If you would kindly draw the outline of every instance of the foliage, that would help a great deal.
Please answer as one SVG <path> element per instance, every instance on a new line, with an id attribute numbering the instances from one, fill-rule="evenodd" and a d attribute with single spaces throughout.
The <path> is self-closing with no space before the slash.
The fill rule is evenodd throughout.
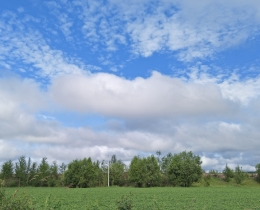
<path id="1" fill-rule="evenodd" d="M 5 182 L 5 186 L 10 186 L 9 183 L 10 183 L 10 179 L 12 179 L 14 168 L 13 164 L 11 160 L 9 160 L 3 163 L 5 164 L 2 165 L 1 172 L 1 176 L 0 176 Z"/>
<path id="2" fill-rule="evenodd" d="M 244 172 L 242 171 L 242 167 L 239 167 L 239 165 L 235 168 L 234 177 L 234 178 L 237 184 L 240 184 L 245 180 L 246 176 Z"/>
<path id="3" fill-rule="evenodd" d="M 228 167 L 227 163 L 226 165 L 222 173 L 223 173 L 224 177 L 224 180 L 227 182 L 229 182 L 231 179 L 232 178 L 234 177 L 234 173 L 232 169 Z"/>
<path id="4" fill-rule="evenodd" d="M 152 155 L 148 157 L 147 157 L 145 161 L 145 164 L 147 168 L 147 185 L 150 186 L 158 186 L 160 184 L 161 178 L 160 167 L 157 159 Z"/>
<path id="5" fill-rule="evenodd" d="M 132 160 L 130 164 L 129 171 L 129 177 L 131 182 L 134 182 L 137 187 L 141 187 L 146 185 L 148 179 L 147 175 L 147 168 L 145 164 L 145 161 L 147 161 L 143 158 L 138 157 L 140 156 L 135 156 Z"/>
<path id="6" fill-rule="evenodd" d="M 133 202 L 131 198 L 133 196 L 130 192 L 130 196 L 128 197 L 127 197 L 123 195 L 120 199 L 116 201 L 116 205 L 118 210 L 131 210 L 133 206 Z"/>
<path id="7" fill-rule="evenodd" d="M 225 187 L 216 187 L 212 186 L 208 187 L 193 187 L 188 189 L 179 187 L 165 187 L 143 188 L 118 187 L 102 188 L 89 188 L 85 189 L 81 188 L 44 188 L 40 187 L 36 188 L 29 187 L 23 188 L 19 188 L 19 193 L 25 192 L 25 194 L 30 195 L 33 203 L 35 204 L 35 210 L 54 209 L 70 210 L 73 209 L 93 209 L 112 210 L 117 209 L 116 201 L 121 199 L 121 195 L 125 195 L 124 198 L 131 199 L 133 203 L 132 209 L 191 209 L 208 209 L 212 210 L 223 209 L 229 210 L 238 209 L 259 209 L 259 202 L 260 192 L 259 187 L 245 187 L 247 186 L 240 187 L 232 186 L 225 182 L 219 179 L 216 179 L 226 184 Z M 6 196 L 13 195 L 14 189 L 9 187 L 6 191 Z M 129 198 L 130 192 L 134 195 Z M 256 182 L 258 186 L 260 185 Z"/>
<path id="8" fill-rule="evenodd" d="M 204 176 L 203 177 L 203 183 L 205 187 L 211 186 L 210 185 L 211 176 L 212 175 L 208 174 Z"/>
<path id="9" fill-rule="evenodd" d="M 115 185 L 122 186 L 124 183 L 124 177 L 125 163 L 124 165 L 121 161 L 117 161 L 113 163 L 110 166 L 110 181 L 111 185 Z"/>
<path id="10" fill-rule="evenodd" d="M 169 166 L 172 158 L 174 156 L 170 153 L 169 153 L 164 157 L 162 157 L 161 165 L 161 169 L 162 173 L 166 173 Z"/>
<path id="11" fill-rule="evenodd" d="M 210 174 L 214 176 L 215 177 L 217 177 L 219 172 L 216 170 L 210 170 L 209 173 Z"/>
<path id="12" fill-rule="evenodd" d="M 198 181 L 202 176 L 202 170 L 201 165 L 202 163 L 199 156 L 193 154 L 190 150 L 190 153 L 185 151 L 178 154 L 175 154 L 172 158 L 169 166 L 167 171 L 171 181 L 174 186 L 177 186 L 190 187 L 192 183 Z"/>
<path id="13" fill-rule="evenodd" d="M 26 171 L 27 167 L 26 160 L 25 156 L 21 156 L 18 160 L 18 162 L 16 164 L 15 169 L 15 173 L 16 177 L 19 181 L 19 187 L 21 186 L 25 186 L 26 184 Z"/>
<path id="14" fill-rule="evenodd" d="M 260 163 L 259 163 L 255 166 L 257 175 L 257 179 L 260 183 Z"/>
<path id="15" fill-rule="evenodd" d="M 98 183 L 98 178 L 97 180 L 99 169 L 92 162 L 91 158 L 86 159 L 85 157 L 83 160 L 75 160 L 68 164 L 68 170 L 65 171 L 64 176 L 64 181 L 65 185 L 66 185 L 73 188 L 78 187 L 83 188 L 96 186 Z"/>
<path id="16" fill-rule="evenodd" d="M 35 209 L 34 206 L 34 204 L 31 198 L 27 195 L 26 194 L 18 195 L 18 190 L 14 191 L 16 192 L 10 196 L 6 195 L 4 190 L 2 187 L 0 190 L 0 209 L 3 210 L 28 210 Z"/>
<path id="17" fill-rule="evenodd" d="M 200 180 L 206 186 L 210 185 L 209 177 L 202 177 L 202 173 L 200 157 L 195 155 L 191 152 L 184 152 L 172 155 L 170 152 L 164 157 L 160 151 L 156 151 L 156 156 L 152 155 L 145 158 L 141 158 L 136 155 L 132 160 L 129 169 L 122 161 L 117 159 L 116 155 L 112 155 L 110 162 L 109 180 L 110 186 L 133 186 L 142 187 L 165 186 L 181 186 L 186 187 L 191 186 L 191 184 Z M 91 158 L 85 158 L 81 160 L 73 160 L 67 165 L 63 163 L 59 165 L 54 161 L 50 165 L 45 156 L 40 163 L 32 162 L 30 158 L 26 159 L 26 156 L 21 156 L 15 164 L 10 160 L 4 162 L 1 168 L 0 178 L 4 180 L 4 187 L 30 186 L 45 187 L 67 186 L 71 188 L 86 188 L 100 186 L 107 186 L 108 178 L 108 164 L 103 160 L 102 162 L 98 161 L 92 162 Z M 232 182 L 241 183 L 245 178 L 246 174 L 237 168 L 235 172 L 226 165 L 223 172 L 225 182 L 230 182 L 233 177 Z M 223 175 L 216 171 L 211 169 L 209 173 L 211 177 L 220 177 Z M 258 181 L 260 181 L 260 164 L 256 164 L 256 169 L 258 176 Z"/>

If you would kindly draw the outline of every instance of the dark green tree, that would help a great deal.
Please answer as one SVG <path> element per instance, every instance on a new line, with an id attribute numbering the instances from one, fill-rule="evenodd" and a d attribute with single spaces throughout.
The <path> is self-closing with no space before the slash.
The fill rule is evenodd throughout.
<path id="1" fill-rule="evenodd" d="M 257 181 L 260 182 L 260 163 L 259 163 L 255 166 L 256 170 L 257 176 Z"/>
<path id="2" fill-rule="evenodd" d="M 240 168 L 239 164 L 235 169 L 234 176 L 234 178 L 237 184 L 240 184 L 245 180 L 246 176 L 246 175 L 243 171 L 241 166 Z"/>
<path id="3" fill-rule="evenodd" d="M 29 181 L 31 177 L 30 171 L 31 169 L 31 158 L 29 157 L 27 161 L 26 168 L 26 173 L 25 171 L 26 175 L 26 185 L 28 186 L 29 185 Z"/>
<path id="4" fill-rule="evenodd" d="M 112 155 L 110 162 L 110 164 L 112 164 L 118 162 L 116 155 L 114 155 L 116 154 Z"/>
<path id="5" fill-rule="evenodd" d="M 123 177 L 124 173 L 125 165 L 123 162 L 119 161 L 117 161 L 110 165 L 110 181 L 111 185 L 120 185 L 124 184 L 124 175 Z"/>
<path id="6" fill-rule="evenodd" d="M 47 158 L 45 157 L 43 158 L 42 158 L 41 162 L 38 167 L 37 170 L 37 175 L 38 173 L 37 179 L 37 183 L 38 181 L 37 185 L 40 186 L 48 186 L 48 179 L 50 176 L 50 167 L 47 161 Z"/>
<path id="7" fill-rule="evenodd" d="M 129 173 L 129 177 L 130 181 L 134 183 L 135 185 L 135 186 L 139 187 L 146 186 L 148 180 L 147 173 L 147 168 L 145 164 L 145 158 L 141 159 L 139 156 L 135 156 L 132 160 L 130 164 L 130 165 L 128 173 Z"/>
<path id="8" fill-rule="evenodd" d="M 37 174 L 37 163 L 35 162 L 34 161 L 31 165 L 29 172 L 30 176 L 29 175 L 28 185 L 33 186 L 37 186 L 38 184 L 38 178 L 39 174 Z"/>
<path id="9" fill-rule="evenodd" d="M 26 175 L 27 169 L 27 165 L 25 156 L 21 156 L 18 160 L 18 161 L 15 165 L 15 175 L 18 180 L 18 183 L 19 187 L 21 186 L 25 186 L 27 182 L 27 173 Z"/>
<path id="10" fill-rule="evenodd" d="M 9 161 L 4 162 L 1 169 L 1 179 L 3 179 L 5 183 L 5 186 L 9 187 L 13 177 L 14 170 L 14 166 L 12 161 L 11 160 L 7 160 Z"/>
<path id="11" fill-rule="evenodd" d="M 67 165 L 63 162 L 59 167 L 59 172 L 60 174 L 64 174 L 65 170 L 66 172 Z"/>
<path id="12" fill-rule="evenodd" d="M 81 167 L 81 163 L 80 160 L 76 160 L 78 159 L 74 160 L 68 164 L 68 168 L 64 173 L 64 183 L 65 185 L 73 188 L 78 187 L 80 178 Z"/>
<path id="13" fill-rule="evenodd" d="M 232 169 L 226 164 L 226 165 L 222 173 L 223 173 L 224 176 L 224 180 L 227 182 L 229 182 L 231 179 L 232 178 L 234 177 L 234 173 Z"/>
<path id="14" fill-rule="evenodd" d="M 104 174 L 102 168 L 100 166 L 102 165 L 98 159 L 97 161 L 93 162 L 93 165 L 97 175 L 96 180 L 97 178 L 97 185 L 100 186 L 104 186 L 103 179 Z"/>
<path id="15" fill-rule="evenodd" d="M 191 152 L 192 151 L 188 152 L 185 151 L 178 154 L 175 154 L 172 158 L 169 166 L 167 170 L 171 183 L 175 186 L 191 187 L 192 183 L 198 181 L 202 176 L 202 172 L 200 156 L 195 155 Z"/>
<path id="16" fill-rule="evenodd" d="M 168 153 L 166 156 L 162 157 L 161 169 L 162 173 L 167 173 L 168 168 L 170 164 L 171 160 L 173 156 L 171 153 Z"/>
<path id="17" fill-rule="evenodd" d="M 145 163 L 146 163 L 147 171 L 147 186 L 158 186 L 160 183 L 161 179 L 161 175 L 160 168 L 157 158 L 156 158 L 152 155 L 147 157 Z"/>
<path id="18" fill-rule="evenodd" d="M 169 174 L 167 172 L 168 169 L 172 158 L 174 156 L 170 153 L 167 154 L 167 155 L 161 158 L 161 169 L 162 179 L 161 181 L 162 185 L 167 186 L 170 184 L 169 178 Z"/>
<path id="19" fill-rule="evenodd" d="M 47 182 L 48 186 L 51 187 L 57 186 L 59 185 L 58 182 L 59 177 L 58 170 L 58 166 L 56 162 L 57 161 L 53 161 L 53 163 L 50 167 L 49 170 L 49 174 L 50 174 L 48 179 Z"/>
<path id="20" fill-rule="evenodd" d="M 156 156 L 156 158 L 158 162 L 160 170 L 161 170 L 162 161 L 161 154 L 162 154 L 161 151 L 156 151 L 157 158 Z"/>
<path id="21" fill-rule="evenodd" d="M 84 187 L 84 188 L 88 187 L 92 187 L 97 186 L 97 172 L 96 168 L 93 164 L 91 159 L 90 156 L 87 160 L 85 157 L 82 161 L 81 159 L 81 169 L 80 174 L 79 187 Z"/>

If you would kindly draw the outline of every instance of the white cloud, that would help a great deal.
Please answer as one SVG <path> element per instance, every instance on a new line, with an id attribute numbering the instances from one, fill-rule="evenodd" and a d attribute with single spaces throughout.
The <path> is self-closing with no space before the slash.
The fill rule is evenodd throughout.
<path id="1" fill-rule="evenodd" d="M 32 73 L 39 76 L 44 77 L 52 78 L 58 75 L 67 74 L 83 74 L 88 72 L 84 68 L 85 64 L 84 64 L 75 58 L 70 58 L 64 54 L 61 50 L 53 49 L 48 44 L 46 41 L 38 31 L 26 27 L 25 20 L 19 20 L 14 13 L 7 13 L 3 16 L 6 17 L 1 21 L 0 26 L 0 31 L 2 31 L 0 37 L 0 44 L 1 48 L 0 55 L 7 65 L 9 64 L 14 65 L 14 61 L 23 62 L 23 64 L 29 64 L 33 66 L 37 73 Z M 87 67 L 94 66 L 92 65 L 86 65 Z M 18 29 L 17 31 L 16 26 Z"/>
<path id="2" fill-rule="evenodd" d="M 257 1 L 239 1 L 235 0 L 229 1 L 218 1 L 214 0 L 197 2 L 195 3 L 189 0 L 179 1 L 138 1 L 124 2 L 116 0 L 112 0 L 106 4 L 75 1 L 74 4 L 81 7 L 82 11 L 80 12 L 79 17 L 83 22 L 83 33 L 88 41 L 97 42 L 107 45 L 107 49 L 113 50 L 117 49 L 117 44 L 125 44 L 128 37 L 130 40 L 130 44 L 134 53 L 147 57 L 151 55 L 155 52 L 160 52 L 164 50 L 177 51 L 179 60 L 186 61 L 190 61 L 196 58 L 205 58 L 211 56 L 215 53 L 227 48 L 235 46 L 248 39 L 257 32 L 260 21 L 259 12 L 260 8 Z"/>
<path id="3" fill-rule="evenodd" d="M 205 160 L 204 166 L 208 169 L 212 168 L 219 169 L 227 162 L 234 165 L 239 164 L 250 169 L 257 163 L 255 158 L 258 154 L 260 133 L 258 129 L 260 124 L 259 118 L 254 113 L 259 112 L 258 95 L 248 96 L 248 103 L 241 108 L 241 102 L 223 97 L 220 85 L 204 78 L 204 82 L 194 81 L 184 81 L 154 72 L 148 79 L 138 78 L 131 80 L 104 73 L 98 73 L 87 76 L 70 75 L 54 79 L 52 85 L 47 92 L 42 92 L 37 84 L 31 80 L 11 79 L 1 79 L 0 86 L 0 138 L 2 143 L 1 151 L 9 150 L 12 146 L 12 152 L 6 157 L 14 159 L 23 154 L 37 158 L 45 155 L 51 160 L 67 161 L 85 156 L 90 156 L 94 159 L 104 159 L 109 154 L 117 153 L 118 157 L 127 161 L 137 154 L 150 154 L 157 151 L 177 153 L 187 149 L 201 155 L 205 152 L 213 154 L 219 154 L 223 156 L 213 158 L 207 154 L 203 156 Z M 79 126 L 75 128 L 65 126 L 58 122 L 60 118 L 54 116 L 58 110 L 62 113 L 65 109 L 69 109 L 73 112 L 91 112 L 106 117 L 107 121 L 97 130 L 87 127 Z M 254 152 L 255 156 L 243 161 L 244 156 Z M 58 103 L 50 109 L 48 103 L 53 104 Z M 239 155 L 243 150 L 244 154 L 242 160 Z M 251 84 L 242 82 L 245 86 Z M 48 114 L 38 114 L 42 111 Z M 0 161 L 4 160 L 3 156 Z M 215 164 L 218 159 L 219 163 Z"/>
<path id="4" fill-rule="evenodd" d="M 73 110 L 77 110 L 85 113 L 92 112 L 101 113 L 108 116 L 136 118 L 148 117 L 165 117 L 195 115 L 193 116 L 204 115 L 226 115 L 227 112 L 231 113 L 236 109 L 234 104 L 230 100 L 222 98 L 221 91 L 217 85 L 210 83 L 204 85 L 184 82 L 180 79 L 167 77 L 157 72 L 153 72 L 152 76 L 146 79 L 141 78 L 137 78 L 133 80 L 127 80 L 111 74 L 103 73 L 94 74 L 89 76 L 66 76 L 55 79 L 51 88 L 51 95 L 54 100 L 63 106 Z"/>
<path id="5" fill-rule="evenodd" d="M 210 56 L 214 53 L 239 44 L 243 41 L 247 39 L 256 32 L 255 28 L 259 26 L 260 20 L 258 14 L 260 9 L 256 1 L 247 1 L 246 3 L 242 1 L 214 1 L 216 0 L 195 2 L 188 1 L 171 1 L 171 3 L 164 1 L 150 14 L 146 14 L 133 21 L 128 21 L 127 28 L 128 32 L 134 43 L 133 45 L 136 52 L 140 53 L 144 56 L 149 56 L 154 52 L 159 52 L 163 49 L 174 51 L 180 51 L 178 56 L 180 60 L 189 61 L 195 58 L 204 58 Z M 175 7 L 170 17 L 167 13 L 167 8 Z"/>

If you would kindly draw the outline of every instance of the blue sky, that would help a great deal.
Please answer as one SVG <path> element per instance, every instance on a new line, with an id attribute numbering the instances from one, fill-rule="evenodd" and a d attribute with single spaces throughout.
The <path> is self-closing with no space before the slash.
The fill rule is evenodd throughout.
<path id="1" fill-rule="evenodd" d="M 240 0 L 203 0 L 196 2 L 189 0 L 134 0 L 130 2 L 115 0 L 100 1 L 74 0 L 43 1 L 29 0 L 20 1 L 14 0 L 0 2 L 0 158 L 0 163 L 10 159 L 15 160 L 22 155 L 38 160 L 45 156 L 51 161 L 68 162 L 77 158 L 89 157 L 102 160 L 113 154 L 127 163 L 135 155 L 149 156 L 159 150 L 164 154 L 169 152 L 176 153 L 187 150 L 201 155 L 204 169 L 222 170 L 227 162 L 232 168 L 239 164 L 246 170 L 254 170 L 254 166 L 260 162 L 260 134 L 259 130 L 260 78 L 259 44 L 260 34 L 260 4 L 255 0 L 244 1 Z"/>

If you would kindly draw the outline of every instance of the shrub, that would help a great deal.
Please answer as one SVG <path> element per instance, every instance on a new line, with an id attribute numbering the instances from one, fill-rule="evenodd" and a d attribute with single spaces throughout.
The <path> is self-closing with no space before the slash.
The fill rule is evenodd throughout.
<path id="1" fill-rule="evenodd" d="M 210 186 L 211 175 L 209 174 L 205 175 L 203 178 L 203 182 L 204 186 L 208 187 L 209 186 Z"/>
<path id="2" fill-rule="evenodd" d="M 116 201 L 116 205 L 118 210 L 131 210 L 133 206 L 133 203 L 131 198 L 132 194 L 130 194 L 130 197 L 125 197 L 124 195 L 121 197 L 122 198 Z"/>
<path id="3" fill-rule="evenodd" d="M 222 173 L 223 173 L 223 174 L 225 178 L 223 179 L 227 182 L 229 182 L 231 179 L 232 178 L 234 177 L 234 173 L 233 170 L 226 165 L 226 166 Z"/>
<path id="4" fill-rule="evenodd" d="M 34 205 L 30 197 L 24 194 L 20 195 L 16 195 L 18 194 L 18 190 L 16 190 L 14 194 L 10 196 L 7 196 L 3 188 L 1 188 L 0 191 L 0 209 L 3 210 L 30 210 L 35 209 L 34 206 Z"/>
<path id="5" fill-rule="evenodd" d="M 243 169 L 239 167 L 239 164 L 235 169 L 234 178 L 237 184 L 241 184 L 244 180 L 246 177 L 245 173 L 241 170 Z"/>

